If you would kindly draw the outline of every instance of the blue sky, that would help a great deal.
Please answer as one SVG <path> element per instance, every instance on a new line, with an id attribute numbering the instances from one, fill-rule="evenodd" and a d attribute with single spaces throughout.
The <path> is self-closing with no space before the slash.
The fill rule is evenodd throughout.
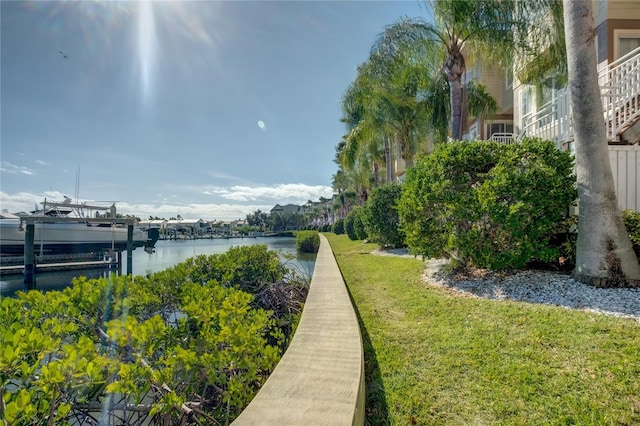
<path id="1" fill-rule="evenodd" d="M 423 3 L 412 1 L 326 1 L 252 2 L 248 1 L 66 2 L 1 2 L 0 114 L 0 208 L 13 212 L 30 210 L 45 198 L 61 201 L 63 194 L 80 201 L 117 201 L 118 211 L 143 217 L 154 216 L 228 220 L 242 218 L 257 209 L 268 210 L 277 203 L 301 203 L 324 196 L 330 198 L 335 149 L 345 131 L 340 119 L 340 98 L 355 77 L 357 66 L 366 60 L 371 45 L 384 27 L 404 16 L 425 16 Z"/>

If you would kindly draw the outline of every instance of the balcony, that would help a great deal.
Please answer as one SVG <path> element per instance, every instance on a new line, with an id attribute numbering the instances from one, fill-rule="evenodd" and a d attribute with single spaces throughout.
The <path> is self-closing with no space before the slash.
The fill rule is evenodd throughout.
<path id="1" fill-rule="evenodd" d="M 622 143 L 621 135 L 640 119 L 640 47 L 600 70 L 599 79 L 604 118 L 607 125 L 607 140 L 613 144 Z M 555 141 L 560 150 L 565 144 L 573 140 L 573 129 L 568 87 L 555 92 L 553 99 L 535 111 L 524 116 L 522 120 L 522 128 L 525 135 Z"/>

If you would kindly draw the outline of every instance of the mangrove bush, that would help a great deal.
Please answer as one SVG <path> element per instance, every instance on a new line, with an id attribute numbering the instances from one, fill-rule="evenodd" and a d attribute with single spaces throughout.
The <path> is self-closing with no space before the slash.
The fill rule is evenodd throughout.
<path id="1" fill-rule="evenodd" d="M 145 277 L 115 277 L 97 279 L 75 278 L 71 286 L 62 291 L 38 292 L 19 292 L 16 298 L 5 298 L 0 301 L 0 418 L 13 425 L 66 424 L 229 424 L 248 403 L 276 365 L 299 315 L 308 284 L 295 274 L 290 274 L 278 261 L 279 254 L 261 245 L 235 248 L 222 255 L 196 257 L 165 271 Z M 287 303 L 287 308 L 269 309 Z"/>

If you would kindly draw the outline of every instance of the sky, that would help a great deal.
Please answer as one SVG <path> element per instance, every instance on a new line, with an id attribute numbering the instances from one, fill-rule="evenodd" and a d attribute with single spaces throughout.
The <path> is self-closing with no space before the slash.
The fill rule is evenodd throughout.
<path id="1" fill-rule="evenodd" d="M 420 1 L 136 1 L 20 2 L 3 0 L 0 4 L 0 208 L 10 212 L 29 211 L 44 200 L 61 201 L 65 195 L 80 202 L 115 202 L 119 213 L 132 214 L 147 220 L 148 216 L 238 220 L 257 210 L 268 211 L 276 204 L 299 203 L 332 196 L 331 179 L 336 170 L 335 148 L 345 132 L 339 100 L 356 76 L 357 66 L 366 60 L 377 35 L 400 17 L 425 16 L 425 7 Z"/>

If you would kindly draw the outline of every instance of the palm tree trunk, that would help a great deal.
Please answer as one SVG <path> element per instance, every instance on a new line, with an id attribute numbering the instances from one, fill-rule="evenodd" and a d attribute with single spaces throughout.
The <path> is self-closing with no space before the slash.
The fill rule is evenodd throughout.
<path id="1" fill-rule="evenodd" d="M 462 115 L 462 88 L 460 75 L 456 74 L 449 74 L 450 97 L 451 101 L 452 127 L 452 138 L 458 141 L 461 137 Z"/>
<path id="2" fill-rule="evenodd" d="M 380 186 L 379 177 L 379 165 L 377 161 L 374 161 L 373 163 L 374 183 L 374 187 L 376 187 Z"/>
<path id="3" fill-rule="evenodd" d="M 391 143 L 389 138 L 385 136 L 385 150 L 386 172 L 386 183 L 390 183 L 393 182 L 394 171 L 394 167 L 391 148 Z"/>
<path id="4" fill-rule="evenodd" d="M 402 138 L 403 142 L 403 158 L 405 162 L 405 169 L 407 170 L 413 167 L 414 163 L 414 150 L 412 145 L 411 134 L 411 129 L 407 126 L 403 126 Z"/>
<path id="5" fill-rule="evenodd" d="M 465 61 L 464 57 L 460 51 L 461 47 L 458 40 L 452 40 L 452 44 L 448 48 L 447 58 L 443 67 L 443 70 L 449 83 L 452 126 L 452 139 L 457 140 L 461 140 L 462 120 L 462 112 L 463 98 L 461 78 L 465 70 Z"/>
<path id="6" fill-rule="evenodd" d="M 609 159 L 604 120 L 597 77 L 596 53 L 594 44 L 595 34 L 591 1 L 577 0 L 564 0 L 564 14 L 569 80 L 574 126 L 576 167 L 579 204 L 579 224 L 574 279 L 598 287 L 613 287 L 640 286 L 640 266 L 634 252 L 619 211 Z"/>

